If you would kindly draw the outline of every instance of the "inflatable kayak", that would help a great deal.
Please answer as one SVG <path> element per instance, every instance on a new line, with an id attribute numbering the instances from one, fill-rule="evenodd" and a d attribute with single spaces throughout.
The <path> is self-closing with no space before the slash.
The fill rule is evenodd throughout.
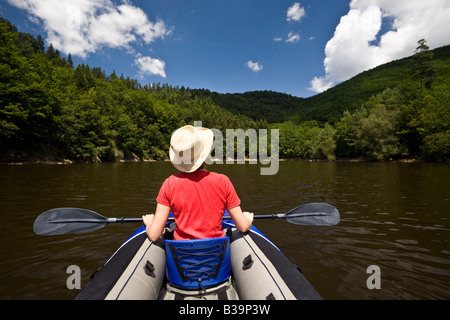
<path id="1" fill-rule="evenodd" d="M 238 231 L 231 220 L 223 220 L 223 226 L 226 236 L 222 238 L 196 240 L 172 241 L 173 227 L 169 221 L 162 237 L 156 242 L 152 243 L 147 237 L 144 225 L 134 233 L 93 276 L 90 282 L 75 299 L 82 300 L 190 300 L 202 299 L 217 300 L 316 300 L 322 298 L 295 265 L 291 263 L 277 247 L 254 226 L 247 234 Z"/>

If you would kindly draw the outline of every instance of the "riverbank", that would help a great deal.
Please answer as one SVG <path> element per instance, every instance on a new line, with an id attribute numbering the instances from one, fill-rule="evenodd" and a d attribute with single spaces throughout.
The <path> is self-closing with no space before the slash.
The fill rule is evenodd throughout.
<path id="1" fill-rule="evenodd" d="M 136 162 L 157 162 L 158 160 L 147 159 L 141 160 L 128 160 L 106 161 L 75 161 L 68 159 L 57 160 L 39 159 L 29 159 L 31 160 L 21 161 L 4 162 L 0 161 L 0 165 L 67 165 L 79 163 L 115 163 Z"/>
<path id="2" fill-rule="evenodd" d="M 134 154 L 132 158 L 126 159 L 116 159 L 112 161 L 108 161 L 100 159 L 97 155 L 87 160 L 76 160 L 50 155 L 39 156 L 39 155 L 32 156 L 25 153 L 17 152 L 19 153 L 10 153 L 7 155 L 0 156 L 0 165 L 30 165 L 34 164 L 57 165 L 65 165 L 79 163 L 85 163 L 122 162 L 155 162 L 159 160 L 151 159 L 142 159 Z"/>
<path id="3" fill-rule="evenodd" d="M 7 161 L 0 161 L 0 165 L 67 165 L 79 163 L 117 163 L 140 162 L 156 162 L 171 161 L 168 159 L 163 160 L 145 159 L 136 158 L 130 159 L 124 159 L 113 161 L 102 161 L 101 159 L 97 158 L 90 161 L 77 161 L 69 159 L 51 159 L 45 158 L 41 159 L 37 158 L 32 158 L 27 160 Z M 296 162 L 363 162 L 391 162 L 412 163 L 425 162 L 434 163 L 433 161 L 429 161 L 417 158 L 406 158 L 390 159 L 374 160 L 370 160 L 359 158 L 340 158 L 335 160 L 317 159 L 288 158 L 287 158 L 278 160 L 281 162 L 291 161 Z M 438 163 L 450 163 L 450 158 L 445 161 L 441 161 Z M 245 159 L 247 163 L 251 159 Z M 236 159 L 233 161 L 237 161 Z"/>

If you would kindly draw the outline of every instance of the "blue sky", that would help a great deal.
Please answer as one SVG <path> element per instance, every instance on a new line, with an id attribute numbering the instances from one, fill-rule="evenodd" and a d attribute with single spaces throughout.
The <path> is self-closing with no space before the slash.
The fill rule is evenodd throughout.
<path id="1" fill-rule="evenodd" d="M 47 45 L 51 43 L 64 54 L 71 52 L 75 64 L 84 63 L 104 69 L 108 74 L 115 70 L 117 74 L 137 79 L 143 84 L 160 82 L 193 88 L 203 88 L 223 93 L 232 93 L 256 90 L 271 90 L 303 97 L 312 96 L 377 65 L 413 54 L 419 39 L 426 38 L 431 48 L 447 45 L 450 41 L 448 18 L 450 14 L 450 0 L 309 0 L 299 1 L 277 0 L 24 0 L 5 0 L 0 5 L 0 13 L 22 31 L 42 35 Z"/>

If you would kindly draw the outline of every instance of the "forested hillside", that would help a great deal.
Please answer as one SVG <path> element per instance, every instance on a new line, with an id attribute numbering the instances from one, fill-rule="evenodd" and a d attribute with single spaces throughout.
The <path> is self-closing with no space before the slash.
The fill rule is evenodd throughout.
<path id="1" fill-rule="evenodd" d="M 264 118 L 269 122 L 283 122 L 289 120 L 299 123 L 310 120 L 315 120 L 321 123 L 334 123 L 340 119 L 344 111 L 354 111 L 373 96 L 389 88 L 401 87 L 405 96 L 409 99 L 413 99 L 421 94 L 420 82 L 412 76 L 413 56 L 393 61 L 362 73 L 320 94 L 307 98 L 300 98 L 285 94 L 271 91 L 257 91 L 240 94 L 220 94 L 206 90 L 194 90 L 198 93 L 209 96 L 219 105 L 231 111 L 244 114 L 254 119 Z M 432 50 L 434 63 L 438 64 L 439 78 L 434 82 L 449 85 L 450 77 L 449 63 L 450 55 L 450 45 Z"/>
<path id="2" fill-rule="evenodd" d="M 136 80 L 119 76 L 114 73 L 107 75 L 99 68 L 81 64 L 74 67 L 70 55 L 65 59 L 51 45 L 45 49 L 42 38 L 18 32 L 8 21 L 1 19 L 0 24 L 0 152 L 2 161 L 22 161 L 35 158 L 44 159 L 68 159 L 76 161 L 113 161 L 123 159 L 166 159 L 171 133 L 178 127 L 198 121 L 202 121 L 203 125 L 223 130 L 227 128 L 254 128 L 267 127 L 266 121 L 255 121 L 241 115 L 232 113 L 214 104 L 210 98 L 193 95 L 189 90 L 158 84 L 141 86 Z"/>
<path id="3" fill-rule="evenodd" d="M 280 158 L 328 159 L 353 158 L 376 160 L 405 157 L 412 157 L 441 161 L 450 159 L 450 46 L 429 51 L 424 40 L 419 45 L 416 54 L 409 58 L 392 62 L 363 73 L 321 94 L 305 99 L 270 91 L 259 91 L 240 94 L 220 94 L 204 89 L 192 89 L 157 83 L 142 85 L 136 80 L 113 73 L 107 74 L 99 68 L 83 64 L 74 66 L 70 55 L 64 58 L 52 45 L 45 47 L 42 37 L 19 32 L 6 20 L 0 17 L 0 162 L 24 161 L 36 159 L 86 161 L 115 161 L 123 159 L 166 159 L 170 134 L 178 127 L 199 120 L 205 126 L 223 131 L 227 129 L 279 129 Z"/>

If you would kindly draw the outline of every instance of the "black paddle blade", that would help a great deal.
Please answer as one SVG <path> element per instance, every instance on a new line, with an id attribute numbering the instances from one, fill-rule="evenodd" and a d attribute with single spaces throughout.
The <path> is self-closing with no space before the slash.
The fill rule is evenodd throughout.
<path id="1" fill-rule="evenodd" d="M 340 220 L 340 215 L 338 211 L 334 206 L 324 203 L 310 203 L 298 207 L 292 210 L 285 214 L 284 218 L 290 223 L 299 225 L 320 226 L 330 226 L 338 224 Z"/>
<path id="2" fill-rule="evenodd" d="M 33 229 L 36 234 L 41 235 L 57 235 L 73 233 L 77 233 L 96 230 L 102 228 L 108 223 L 108 219 L 92 211 L 84 209 L 74 208 L 59 208 L 46 211 L 37 217 L 34 223 Z"/>

